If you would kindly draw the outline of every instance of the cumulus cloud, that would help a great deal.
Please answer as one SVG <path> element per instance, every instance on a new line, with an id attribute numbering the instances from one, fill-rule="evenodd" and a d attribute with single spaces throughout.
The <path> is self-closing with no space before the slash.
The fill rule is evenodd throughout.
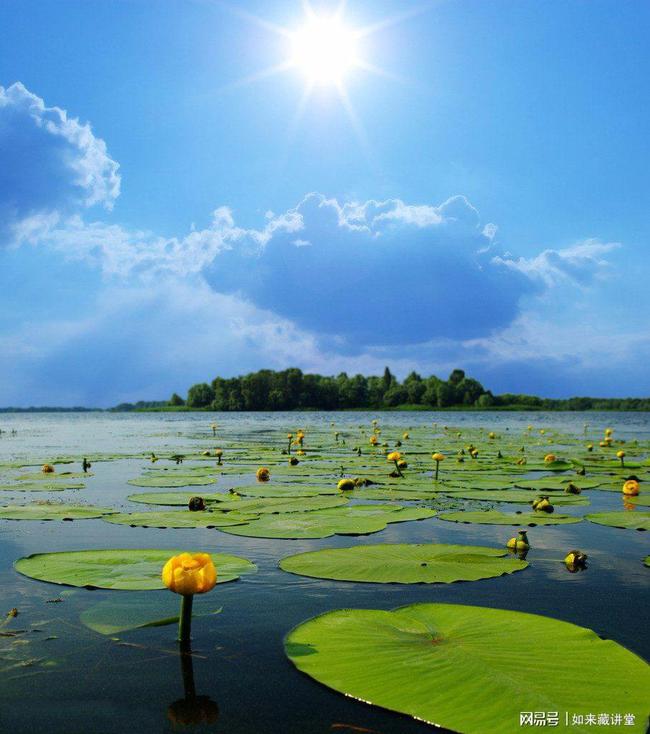
<path id="1" fill-rule="evenodd" d="M 19 82 L 7 88 L 0 86 L 0 214 L 4 226 L 38 213 L 53 211 L 68 211 L 100 204 L 109 210 L 119 195 L 120 187 L 119 166 L 108 154 L 104 141 L 93 134 L 91 127 L 68 115 L 66 111 L 58 107 L 48 107 L 42 99 L 28 90 Z"/>
<path id="2" fill-rule="evenodd" d="M 611 264 L 604 256 L 619 247 L 620 243 L 604 243 L 596 239 L 587 239 L 570 247 L 559 250 L 548 249 L 533 258 L 514 258 L 510 256 L 495 256 L 492 262 L 520 272 L 534 279 L 541 281 L 547 286 L 553 286 L 568 281 L 584 285 L 596 278 L 602 277 L 611 270 Z"/>
<path id="3" fill-rule="evenodd" d="M 516 316 L 520 297 L 536 287 L 527 274 L 494 261 L 482 252 L 491 242 L 481 231 L 478 212 L 464 197 L 456 196 L 437 206 L 409 205 L 400 200 L 342 203 L 319 194 L 310 194 L 283 216 L 299 225 L 300 239 L 311 243 L 309 247 L 296 247 L 294 231 L 279 226 L 257 251 L 235 247 L 221 253 L 203 272 L 215 291 L 237 294 L 259 307 L 293 320 L 300 327 L 324 335 L 344 337 L 348 349 L 380 344 L 404 344 L 427 341 L 434 337 L 467 338 L 483 335 L 508 324 Z"/>

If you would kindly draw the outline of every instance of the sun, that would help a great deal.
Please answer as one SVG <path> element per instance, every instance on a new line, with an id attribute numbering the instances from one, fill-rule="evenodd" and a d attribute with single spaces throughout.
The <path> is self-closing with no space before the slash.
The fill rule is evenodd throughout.
<path id="1" fill-rule="evenodd" d="M 328 18 L 312 16 L 303 27 L 291 34 L 291 66 L 299 69 L 311 84 L 332 85 L 340 84 L 346 74 L 359 63 L 357 55 L 357 35 L 349 29 L 336 17 Z"/>

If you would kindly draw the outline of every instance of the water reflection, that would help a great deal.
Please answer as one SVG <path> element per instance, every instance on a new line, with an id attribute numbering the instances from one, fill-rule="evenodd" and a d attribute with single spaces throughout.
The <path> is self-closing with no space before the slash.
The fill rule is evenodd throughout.
<path id="1" fill-rule="evenodd" d="M 174 727 L 183 728 L 215 723 L 219 717 L 219 707 L 208 695 L 197 695 L 195 686 L 192 651 L 189 645 L 180 645 L 179 656 L 184 693 L 183 698 L 177 700 L 170 704 L 167 710 L 167 717 Z"/>

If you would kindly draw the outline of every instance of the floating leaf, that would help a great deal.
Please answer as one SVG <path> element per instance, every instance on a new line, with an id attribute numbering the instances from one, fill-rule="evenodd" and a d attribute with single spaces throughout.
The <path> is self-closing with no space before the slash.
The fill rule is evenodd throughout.
<path id="1" fill-rule="evenodd" d="M 135 629 L 163 626 L 178 623 L 178 601 L 170 594 L 165 593 L 155 594 L 148 592 L 131 592 L 122 594 L 114 594 L 83 611 L 80 616 L 81 622 L 87 627 L 103 635 L 113 635 Z M 200 617 L 209 614 L 218 614 L 221 610 L 214 610 L 214 598 L 208 595 L 195 595 L 193 610 L 193 617 Z"/>
<path id="2" fill-rule="evenodd" d="M 96 519 L 116 511 L 112 509 L 87 505 L 75 505 L 43 503 L 39 504 L 0 506 L 0 519 L 19 520 L 67 520 Z"/>
<path id="3" fill-rule="evenodd" d="M 291 573 L 313 577 L 349 581 L 385 583 L 450 583 L 458 581 L 472 581 L 504 575 L 526 568 L 528 563 L 508 556 L 507 550 L 475 546 L 432 544 L 383 544 L 321 550 L 298 554 L 282 559 L 279 564 L 282 569 Z"/>
<path id="4" fill-rule="evenodd" d="M 281 498 L 240 498 L 226 499 L 218 504 L 218 508 L 225 511 L 232 510 L 242 513 L 257 514 L 299 513 L 336 507 L 347 504 L 347 498 L 340 496 L 318 496 L 316 497 Z M 227 498 L 228 494 L 223 496 Z"/>
<path id="5" fill-rule="evenodd" d="M 203 498 L 206 503 L 221 501 L 228 498 L 228 494 L 205 494 L 198 490 L 191 492 L 151 492 L 128 495 L 127 499 L 133 502 L 146 504 L 168 506 L 183 506 L 187 507 L 191 498 L 195 496 L 199 496 Z"/>
<path id="6" fill-rule="evenodd" d="M 538 497 L 538 493 L 529 490 L 521 489 L 511 489 L 509 490 L 487 490 L 456 492 L 449 495 L 455 498 L 482 501 L 501 502 L 520 503 L 530 504 Z M 589 499 L 577 495 L 565 494 L 561 492 L 553 491 L 549 491 L 545 493 L 554 505 L 589 505 Z"/>
<path id="7" fill-rule="evenodd" d="M 168 558 L 186 551 L 181 550 L 147 549 L 109 549 L 46 553 L 30 555 L 15 562 L 14 567 L 19 573 L 35 579 L 52 583 L 81 587 L 129 590 L 143 590 L 164 588 L 161 578 L 162 569 Z M 217 570 L 217 584 L 234 580 L 243 574 L 256 572 L 256 566 L 245 558 L 219 553 L 210 553 Z"/>
<path id="8" fill-rule="evenodd" d="M 650 530 L 650 512 L 632 511 L 615 511 L 613 512 L 607 512 L 591 514 L 586 515 L 585 518 L 593 523 L 617 528 L 642 530 Z"/>
<path id="9" fill-rule="evenodd" d="M 211 528 L 242 524 L 256 518 L 256 515 L 241 515 L 237 512 L 203 511 L 184 511 L 174 510 L 172 511 L 157 511 L 133 513 L 119 513 L 106 516 L 102 519 L 108 522 L 136 527 L 163 528 Z"/>
<path id="10" fill-rule="evenodd" d="M 435 511 L 424 508 L 403 508 L 397 505 L 350 505 L 348 506 L 310 512 L 273 515 L 267 515 L 241 526 L 221 529 L 226 533 L 251 537 L 297 539 L 322 538 L 337 534 L 354 535 L 369 534 L 383 530 L 387 523 L 424 519 L 436 515 Z"/>
<path id="11" fill-rule="evenodd" d="M 484 511 L 462 511 L 441 513 L 438 517 L 442 520 L 465 523 L 508 525 L 526 525 L 530 526 L 577 523 L 581 521 L 582 517 L 573 517 L 556 513 L 551 514 L 541 513 L 506 513 L 492 510 Z"/>
<path id="12" fill-rule="evenodd" d="M 212 477 L 203 475 L 195 475 L 173 476 L 155 475 L 157 476 L 145 476 L 134 479 L 128 480 L 128 484 L 145 487 L 175 487 L 216 484 L 216 477 Z"/>
<path id="13" fill-rule="evenodd" d="M 57 482 L 48 483 L 42 482 L 22 482 L 14 484 L 0 485 L 0 491 L 35 492 L 44 492 L 61 491 L 71 489 L 83 489 L 85 484 L 77 482 Z"/>
<path id="14" fill-rule="evenodd" d="M 351 697 L 455 731 L 480 734 L 488 732 L 519 733 L 521 711 L 620 711 L 622 707 L 637 718 L 628 731 L 645 732 L 647 721 L 647 692 L 650 688 L 650 667 L 640 658 L 613 641 L 600 639 L 595 632 L 569 623 L 533 614 L 452 604 L 417 604 L 392 611 L 352 609 L 329 612 L 295 627 L 285 639 L 285 652 L 296 667 L 317 681 Z"/>

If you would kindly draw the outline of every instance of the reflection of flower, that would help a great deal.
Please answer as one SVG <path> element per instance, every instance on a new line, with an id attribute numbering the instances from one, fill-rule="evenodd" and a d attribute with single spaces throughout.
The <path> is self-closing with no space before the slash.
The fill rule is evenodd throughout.
<path id="1" fill-rule="evenodd" d="M 194 726 L 202 724 L 211 724 L 217 722 L 219 715 L 219 706 L 207 696 L 195 696 L 197 697 L 180 699 L 169 706 L 167 712 L 167 717 L 174 725 L 187 726 Z"/>
<path id="2" fill-rule="evenodd" d="M 259 467 L 256 472 L 256 476 L 257 480 L 261 482 L 265 482 L 270 480 L 270 470 L 266 467 Z"/>
<path id="3" fill-rule="evenodd" d="M 165 586 L 175 593 L 186 596 L 210 591 L 216 585 L 217 573 L 210 555 L 206 553 L 183 553 L 169 559 L 162 570 L 162 579 Z"/>

